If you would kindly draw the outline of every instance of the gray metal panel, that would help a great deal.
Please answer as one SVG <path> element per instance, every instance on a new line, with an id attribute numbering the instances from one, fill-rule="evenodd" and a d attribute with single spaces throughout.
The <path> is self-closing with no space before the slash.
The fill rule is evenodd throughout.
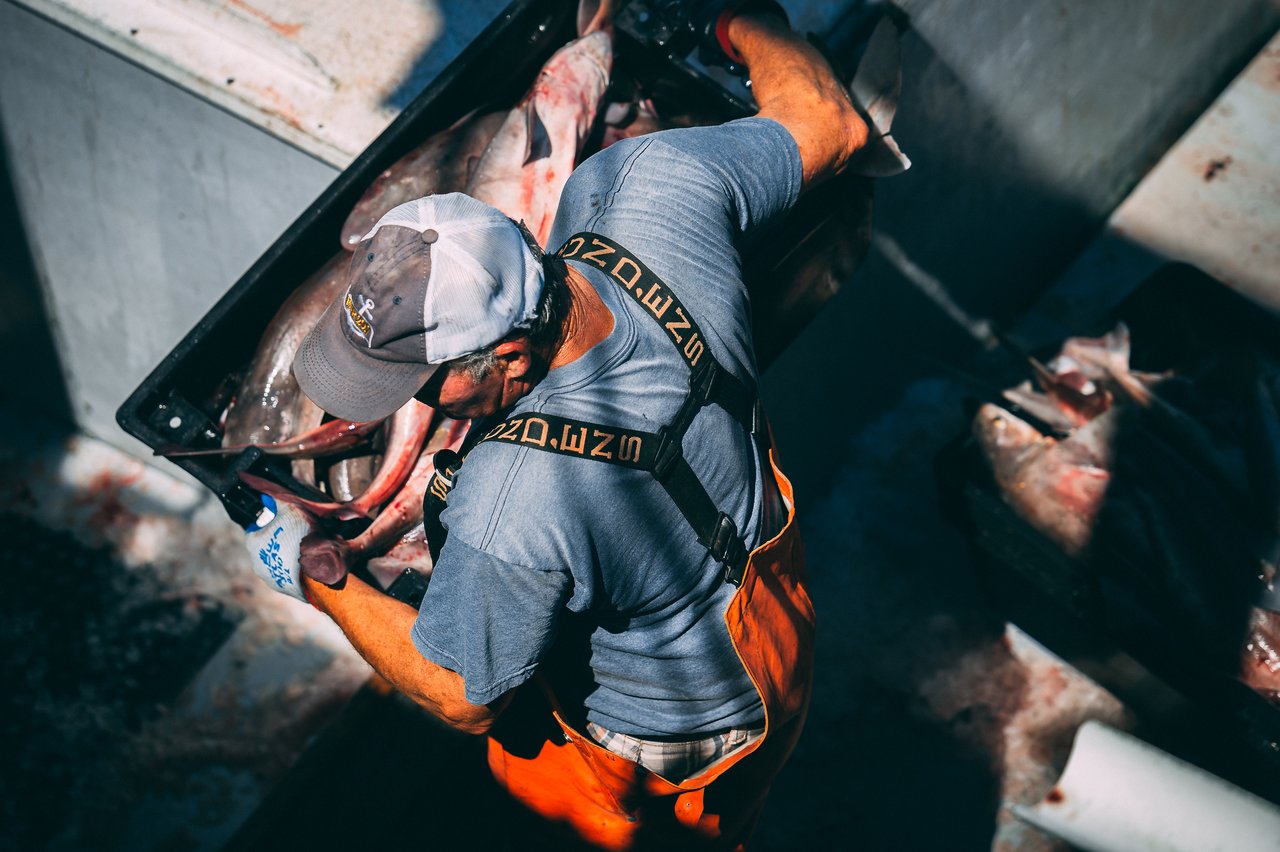
<path id="1" fill-rule="evenodd" d="M 208 309 L 336 175 L 337 171 L 250 125 L 20 8 L 0 1 L 0 132 L 39 282 L 29 282 L 25 297 L 44 297 L 75 418 L 84 430 L 137 453 L 141 448 L 114 425 L 114 410 Z M 10 377 L 18 394 L 47 409 L 48 388 L 25 386 L 22 372 Z"/>
<path id="2" fill-rule="evenodd" d="M 401 109 L 507 6 L 508 0 L 384 0 L 354 5 L 346 0 L 187 0 L 13 0 L 174 83 L 339 168 L 345 167 L 398 115 Z"/>

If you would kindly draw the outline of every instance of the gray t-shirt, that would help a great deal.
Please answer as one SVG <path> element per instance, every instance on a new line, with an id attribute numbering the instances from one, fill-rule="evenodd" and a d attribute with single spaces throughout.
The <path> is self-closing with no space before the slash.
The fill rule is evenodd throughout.
<path id="1" fill-rule="evenodd" d="M 663 489 L 650 473 L 499 442 L 484 442 L 468 455 L 441 519 L 449 533 L 413 630 L 413 641 L 426 658 L 463 675 L 469 702 L 486 704 L 527 680 L 541 664 L 555 664 L 557 686 L 576 677 L 581 685 L 564 703 L 585 706 L 586 718 L 614 731 L 641 736 L 700 734 L 760 722 L 764 711 L 729 639 L 723 616 L 735 591 Z M 731 373 L 753 386 L 756 381 L 749 306 L 736 246 L 747 231 L 756 240 L 795 203 L 801 183 L 799 153 L 789 132 L 772 120 L 751 118 L 716 127 L 672 130 L 615 144 L 581 164 L 566 185 L 550 240 L 552 250 L 577 231 L 590 230 L 612 238 L 640 258 L 675 292 L 703 329 L 712 355 Z M 657 322 L 592 265 L 578 263 L 615 319 L 611 334 L 577 360 L 551 372 L 509 414 L 544 413 L 650 432 L 669 422 L 688 392 L 689 369 Z M 762 480 L 760 459 L 749 434 L 721 408 L 711 404 L 695 417 L 682 444 L 686 456 L 716 505 L 732 517 L 749 548 L 762 540 Z"/>

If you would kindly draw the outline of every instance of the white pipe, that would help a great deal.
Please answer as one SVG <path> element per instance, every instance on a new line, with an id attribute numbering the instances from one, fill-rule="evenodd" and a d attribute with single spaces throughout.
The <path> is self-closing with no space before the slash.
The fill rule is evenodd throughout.
<path id="1" fill-rule="evenodd" d="M 1056 787 L 1035 807 L 1012 806 L 1013 814 L 1032 825 L 1090 852 L 1130 852 L 1134 850 L 1161 850 L 1165 852 L 1259 852 L 1280 850 L 1280 808 L 1227 782 L 1131 736 L 1091 720 L 1079 728 L 1070 757 Z"/>

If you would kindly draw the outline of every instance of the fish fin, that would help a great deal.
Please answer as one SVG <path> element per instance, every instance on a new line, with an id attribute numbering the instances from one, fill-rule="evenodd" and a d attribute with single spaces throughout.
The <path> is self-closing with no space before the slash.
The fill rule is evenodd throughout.
<path id="1" fill-rule="evenodd" d="M 858 151 L 850 161 L 849 168 L 853 173 L 869 177 L 888 177 L 900 174 L 910 168 L 912 162 L 900 149 L 892 136 L 879 136 L 871 139 L 866 146 Z"/>
<path id="2" fill-rule="evenodd" d="M 549 157 L 552 151 L 551 139 L 545 125 L 538 114 L 534 101 L 531 97 L 526 107 L 526 147 L 523 165 L 527 165 L 535 161 Z"/>
<path id="3" fill-rule="evenodd" d="M 870 177 L 884 177 L 898 174 L 910 168 L 911 163 L 890 134 L 900 94 L 902 77 L 900 33 L 894 21 L 886 14 L 874 29 L 849 89 L 852 100 L 867 122 L 871 137 L 866 146 L 855 155 L 848 168 L 855 173 Z"/>

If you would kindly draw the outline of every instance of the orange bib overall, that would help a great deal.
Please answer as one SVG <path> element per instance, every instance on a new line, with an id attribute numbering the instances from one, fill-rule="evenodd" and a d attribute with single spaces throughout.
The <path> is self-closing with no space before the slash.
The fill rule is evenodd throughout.
<path id="1" fill-rule="evenodd" d="M 602 747 L 564 721 L 551 686 L 542 677 L 526 685 L 500 719 L 489 741 L 488 758 L 495 779 L 512 797 L 547 821 L 564 824 L 588 846 L 610 850 L 643 849 L 741 849 L 753 828 L 773 778 L 793 750 L 804 723 L 811 693 L 815 617 L 806 588 L 803 548 L 797 531 L 791 484 L 774 464 L 772 469 L 789 511 L 785 527 L 776 537 L 751 552 L 743 579 L 724 617 L 739 658 L 758 691 L 765 709 L 765 734 L 692 778 L 675 784 Z"/>

